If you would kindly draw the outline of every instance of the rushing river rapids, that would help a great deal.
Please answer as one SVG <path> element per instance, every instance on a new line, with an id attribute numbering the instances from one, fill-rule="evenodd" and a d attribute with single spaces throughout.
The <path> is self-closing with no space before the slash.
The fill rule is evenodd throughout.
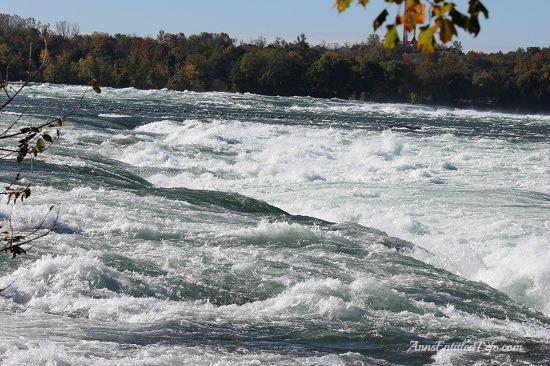
<path id="1" fill-rule="evenodd" d="M 502 363 L 548 364 L 550 360 L 550 247 L 548 242 L 550 225 L 550 117 L 400 105 L 219 93 L 199 93 L 106 88 L 100 96 L 87 95 L 79 111 L 65 123 L 60 141 L 33 164 L 33 196 L 25 204 L 0 208 L 0 219 L 23 231 L 38 225 L 51 203 L 61 207 L 56 229 L 17 261 L 3 256 L 0 284 L 8 298 L 1 299 L 0 358 L 3 365 L 232 365 L 237 364 L 330 365 L 446 364 L 459 365 Z M 0 118 L 5 125 L 24 112 L 26 121 L 41 121 L 48 116 L 56 117 L 79 100 L 84 88 L 34 84 Z M 8 182 L 16 168 L 12 161 L 2 161 L 1 181 Z"/>

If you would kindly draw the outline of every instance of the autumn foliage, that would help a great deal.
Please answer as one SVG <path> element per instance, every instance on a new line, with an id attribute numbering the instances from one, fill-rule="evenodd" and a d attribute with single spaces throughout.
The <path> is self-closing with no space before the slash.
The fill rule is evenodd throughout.
<path id="1" fill-rule="evenodd" d="M 434 53 L 436 44 L 436 35 L 438 35 L 441 42 L 445 44 L 451 41 L 453 36 L 457 36 L 457 27 L 477 36 L 480 30 L 479 17 L 481 13 L 487 19 L 490 13 L 480 0 L 469 0 L 467 12 L 460 12 L 455 2 L 440 0 L 384 0 L 388 5 L 393 4 L 396 12 L 395 22 L 387 21 L 390 14 L 386 7 L 374 20 L 373 27 L 375 31 L 387 22 L 387 30 L 384 43 L 387 48 L 392 49 L 398 45 L 400 40 L 397 30 L 398 26 L 402 25 L 404 29 L 410 32 L 419 27 L 418 48 L 424 52 Z M 350 7 L 354 0 L 336 0 L 335 7 L 341 13 Z M 368 6 L 369 0 L 357 0 L 358 4 L 364 7 Z"/>
<path id="2" fill-rule="evenodd" d="M 262 38 L 246 42 L 233 40 L 228 34 L 203 33 L 196 35 L 172 34 L 161 31 L 155 38 L 103 33 L 62 36 L 53 31 L 48 34 L 48 53 L 44 55 L 41 32 L 30 24 L 2 27 L 0 18 L 0 71 L 5 79 L 8 69 L 10 81 L 27 78 L 29 48 L 32 42 L 32 69 L 37 69 L 41 58 L 47 57 L 47 64 L 35 81 L 84 85 L 94 78 L 104 87 L 167 88 L 179 90 L 248 92 L 271 95 L 303 95 L 387 102 L 418 103 L 514 110 L 550 111 L 550 48 L 529 48 L 507 53 L 462 52 L 460 44 L 455 41 L 446 45 L 435 44 L 433 53 L 420 52 L 416 47 L 400 45 L 391 50 L 384 47 L 384 40 L 372 34 L 362 43 L 341 45 L 334 44 L 310 45 L 302 34 L 293 43 L 279 39 L 269 44 Z M 419 7 L 412 16 L 421 19 L 423 10 Z M 431 10 L 426 6 L 426 18 Z"/>

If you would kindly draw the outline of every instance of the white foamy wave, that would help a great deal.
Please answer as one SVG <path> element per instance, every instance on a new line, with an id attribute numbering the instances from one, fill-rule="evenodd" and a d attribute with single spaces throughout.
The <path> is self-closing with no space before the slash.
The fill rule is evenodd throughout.
<path id="1" fill-rule="evenodd" d="M 545 228 L 541 213 L 545 203 L 531 197 L 550 193 L 547 183 L 550 149 L 547 144 L 539 142 L 524 143 L 521 148 L 504 140 L 463 138 L 450 134 L 421 137 L 389 131 L 374 131 L 263 124 L 242 121 L 214 119 L 190 119 L 180 122 L 167 119 L 142 125 L 133 132 L 138 142 L 125 146 L 116 146 L 121 161 L 146 170 L 145 177 L 158 187 L 182 187 L 237 192 L 266 201 L 291 213 L 313 216 L 335 222 L 356 222 L 383 230 L 394 236 L 409 240 L 430 250 L 435 256 L 423 260 L 471 279 L 482 279 L 513 297 L 549 314 L 544 302 L 543 271 L 522 282 L 527 286 L 524 293 L 503 282 L 496 281 L 484 270 L 488 262 L 502 270 L 507 267 L 500 264 L 513 259 L 517 253 L 509 251 L 501 261 L 491 261 L 491 253 L 529 236 L 544 237 Z M 122 222 L 133 219 L 122 214 L 123 220 L 114 219 L 117 229 L 101 231 L 146 238 L 178 235 L 155 228 L 155 224 Z M 90 146 L 108 156 L 114 147 L 108 135 L 102 136 L 103 144 Z M 532 259 L 541 264 L 546 261 L 542 255 Z M 502 234 L 489 237 L 486 233 L 494 230 Z M 502 217 L 503 227 L 493 227 Z M 505 217 L 514 217 L 514 222 L 505 221 Z M 214 95 L 221 100 L 230 96 Z M 91 221 L 78 226 L 95 225 Z M 453 247 L 450 261 L 448 247 Z"/>
<path id="2" fill-rule="evenodd" d="M 64 342 L 36 340 L 10 340 L 5 342 L 5 351 L 1 348 L 3 365 L 9 366 L 33 364 L 38 366 L 61 365 L 79 365 L 102 366 L 131 365 L 137 366 L 160 365 L 242 365 L 278 365 L 285 364 L 345 366 L 354 361 L 363 362 L 368 362 L 368 358 L 355 353 L 337 354 L 313 356 L 306 356 L 279 354 L 268 351 L 256 351 L 243 348 L 235 352 L 215 346 L 171 345 L 156 344 L 152 345 L 133 345 L 129 347 L 120 346 L 113 342 L 101 341 L 87 341 L 80 344 L 72 344 L 68 339 Z M 113 352 L 107 356 L 104 349 L 109 349 Z"/>
<path id="3" fill-rule="evenodd" d="M 346 350 L 382 341 L 385 353 L 402 354 L 394 334 L 427 339 L 452 338 L 470 335 L 545 347 L 550 331 L 540 315 L 515 305 L 514 300 L 549 315 L 548 223 L 550 148 L 546 140 L 548 116 L 527 116 L 436 107 L 370 103 L 300 97 L 266 97 L 252 94 L 206 93 L 104 88 L 102 94 L 90 96 L 91 107 L 80 109 L 63 129 L 61 141 L 48 150 L 26 181 L 33 183 L 33 197 L 22 205 L 0 207 L 1 227 L 31 231 L 40 223 L 52 202 L 61 205 L 56 228 L 16 261 L 5 261 L 0 286 L 11 299 L 0 299 L 5 324 L 0 345 L 0 362 L 4 364 L 266 364 L 349 364 L 356 360 L 371 364 L 366 357 L 352 353 L 335 354 L 333 338 Z M 31 96 L 75 102 L 86 88 L 37 84 L 27 89 Z M 228 191 L 259 199 L 290 213 L 340 223 L 333 225 L 310 219 L 266 214 L 264 205 Z M 404 123 L 422 124 L 422 131 L 380 131 L 385 125 Z M 28 120 L 38 120 L 45 112 L 33 101 Z M 463 280 L 439 269 L 503 290 L 513 301 L 483 284 Z M 432 275 L 446 276 L 445 286 L 429 285 Z M 481 297 L 468 299 L 468 285 Z M 445 353 L 436 353 L 435 359 L 446 362 Z M 18 169 L 8 161 L 5 169 Z"/>
<path id="4" fill-rule="evenodd" d="M 129 118 L 133 116 L 129 115 L 121 114 L 112 113 L 109 113 L 105 114 L 101 114 L 97 115 L 100 117 L 107 118 Z"/>
<path id="5" fill-rule="evenodd" d="M 483 281 L 494 287 L 502 290 L 515 300 L 528 306 L 540 310 L 546 314 L 550 314 L 550 292 L 546 290 L 550 289 L 550 267 L 546 264 L 550 262 L 550 243 L 547 238 L 534 235 L 527 235 L 518 240 L 516 245 L 495 249 L 494 253 L 489 254 L 484 258 L 485 266 L 478 271 L 475 276 L 478 280 Z"/>

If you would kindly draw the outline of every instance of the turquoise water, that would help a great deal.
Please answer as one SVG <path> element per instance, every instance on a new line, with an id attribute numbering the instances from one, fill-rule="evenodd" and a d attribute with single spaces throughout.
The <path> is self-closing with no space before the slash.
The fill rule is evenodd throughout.
<path id="1" fill-rule="evenodd" d="M 101 95 L 87 95 L 81 109 L 65 123 L 61 140 L 33 165 L 33 196 L 26 204 L 0 208 L 0 218 L 25 231 L 38 225 L 51 203 L 60 206 L 57 228 L 19 260 L 2 259 L 0 283 L 10 298 L 0 300 L 3 323 L 0 345 L 1 364 L 66 365 L 233 365 L 238 364 L 343 365 L 516 363 L 543 364 L 550 362 L 550 259 L 549 116 L 503 114 L 431 107 L 220 93 L 200 93 L 106 88 Z M 34 85 L 1 118 L 4 125 L 24 111 L 26 121 L 40 121 L 72 106 L 84 91 L 81 87 Z M 2 181 L 8 181 L 16 166 L 3 160 Z M 414 342 L 433 347 L 421 352 Z M 414 131 L 399 125 L 421 127 Z"/>

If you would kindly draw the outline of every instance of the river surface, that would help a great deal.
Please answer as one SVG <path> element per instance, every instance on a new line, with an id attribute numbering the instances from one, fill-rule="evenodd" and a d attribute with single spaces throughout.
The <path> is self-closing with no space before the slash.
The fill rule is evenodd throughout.
<path id="1" fill-rule="evenodd" d="M 550 364 L 550 116 L 507 114 L 435 107 L 293 97 L 269 97 L 250 94 L 206 93 L 105 88 L 100 95 L 86 94 L 78 111 L 65 121 L 60 139 L 23 172 L 33 185 L 33 196 L 23 204 L 0 206 L 0 221 L 24 233 L 38 226 L 52 203 L 59 212 L 55 229 L 15 261 L 5 254 L 0 261 L 0 287 L 7 287 L 0 299 L 0 360 L 3 365 L 394 365 Z M 2 127 L 24 114 L 22 123 L 38 123 L 73 108 L 84 91 L 84 87 L 37 84 L 25 89 L 22 96 L 0 114 Z M 0 182 L 9 182 L 17 168 L 12 160 L 1 160 Z"/>

